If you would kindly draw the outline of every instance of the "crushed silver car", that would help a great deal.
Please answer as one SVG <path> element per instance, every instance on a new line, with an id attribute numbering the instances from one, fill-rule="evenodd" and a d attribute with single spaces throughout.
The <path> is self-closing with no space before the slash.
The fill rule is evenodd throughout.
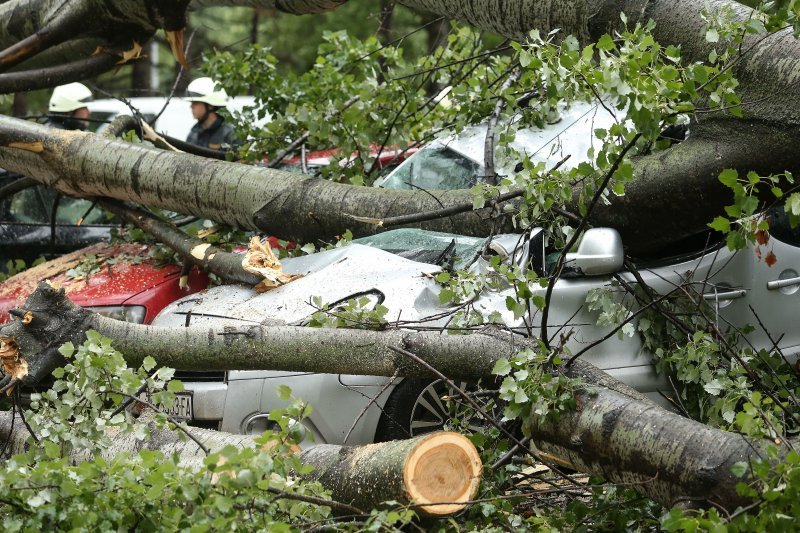
<path id="1" fill-rule="evenodd" d="M 770 243 L 781 262 L 772 269 L 750 249 L 734 253 L 708 233 L 678 243 L 659 257 L 635 260 L 641 279 L 623 269 L 623 244 L 617 231 L 605 227 L 587 230 L 575 251 L 566 255 L 568 272 L 554 284 L 547 333 L 567 340 L 566 349 L 582 357 L 661 403 L 674 392 L 668 380 L 656 373 L 652 355 L 645 350 L 639 336 L 619 335 L 586 301 L 594 289 L 610 288 L 621 280 L 632 285 L 643 282 L 662 295 L 689 281 L 714 310 L 720 323 L 741 326 L 753 321 L 753 311 L 767 318 L 781 347 L 792 355 L 800 344 L 792 319 L 800 281 L 800 242 L 789 228 Z M 441 286 L 433 277 L 448 268 L 490 273 L 493 259 L 546 275 L 551 267 L 545 232 L 538 228 L 521 235 L 499 235 L 490 240 L 412 230 L 395 230 L 357 241 L 345 247 L 283 261 L 284 272 L 305 276 L 267 293 L 258 294 L 251 288 L 224 286 L 172 303 L 153 322 L 162 326 L 272 324 L 307 324 L 321 302 L 332 308 L 355 297 L 388 309 L 385 319 L 393 326 L 445 328 L 454 307 L 440 303 Z M 188 416 L 193 422 L 231 432 L 260 433 L 270 425 L 269 412 L 286 404 L 277 396 L 278 385 L 288 385 L 295 395 L 311 403 L 312 415 L 298 426 L 317 443 L 358 444 L 410 436 L 441 428 L 450 418 L 451 403 L 442 399 L 452 394 L 443 383 L 431 380 L 280 372 L 238 371 L 181 375 L 191 397 Z M 477 126 L 435 141 L 418 151 L 384 180 L 383 187 L 462 188 L 476 184 L 484 173 L 486 126 Z M 535 161 L 557 161 L 569 153 L 568 167 L 586 161 L 594 130 L 615 120 L 595 103 L 577 103 L 561 110 L 561 119 L 542 129 L 517 130 L 512 148 Z M 484 290 L 472 305 L 485 316 L 491 315 L 522 335 L 538 335 L 542 318 L 536 313 L 518 318 L 506 308 L 506 297 L 514 295 L 512 287 L 500 286 Z M 503 176 L 513 173 L 519 160 L 497 157 L 497 172 Z M 746 339 L 758 347 L 772 347 L 768 335 L 754 329 Z M 533 284 L 533 297 L 543 297 L 546 290 Z"/>
<path id="2" fill-rule="evenodd" d="M 363 295 L 388 308 L 387 321 L 407 323 L 426 319 L 426 327 L 443 327 L 449 308 L 439 302 L 439 284 L 433 279 L 449 256 L 474 271 L 490 269 L 487 255 L 497 255 L 524 268 L 548 269 L 547 252 L 540 229 L 525 236 L 500 235 L 487 242 L 481 239 L 413 230 L 396 230 L 331 250 L 283 261 L 284 271 L 304 277 L 262 295 L 241 286 L 224 286 L 172 303 L 153 323 L 163 326 L 269 324 L 304 324 L 317 309 L 311 304 L 314 296 L 333 304 Z M 192 396 L 191 419 L 229 432 L 258 433 L 269 427 L 269 412 L 285 404 L 276 393 L 278 385 L 288 385 L 296 396 L 309 402 L 314 410 L 301 427 L 315 442 L 357 444 L 402 437 L 441 428 L 447 418 L 448 407 L 442 400 L 442 384 L 428 380 L 260 371 L 238 371 L 206 376 L 207 381 L 192 381 L 188 375 L 183 378 Z M 719 243 L 710 247 L 704 238 L 686 246 L 677 257 L 640 262 L 637 266 L 644 282 L 663 295 L 691 278 L 699 294 L 710 303 L 720 323 L 740 327 L 753 322 L 754 312 L 770 324 L 770 333 L 787 356 L 795 357 L 800 348 L 800 335 L 794 319 L 800 285 L 800 235 L 787 227 L 774 227 L 770 243 L 779 263 L 770 267 L 748 248 L 734 253 Z M 638 336 L 610 335 L 612 326 L 597 326 L 598 313 L 589 310 L 585 300 L 590 290 L 610 286 L 615 275 L 633 285 L 638 280 L 622 269 L 623 245 L 615 230 L 598 228 L 587 231 L 576 251 L 568 256 L 572 274 L 555 282 L 548 326 L 549 335 L 569 332 L 567 348 L 574 353 L 590 347 L 582 357 L 656 400 L 664 401 L 660 392 L 673 393 L 669 383 L 655 372 L 652 355 L 645 351 Z M 505 300 L 511 287 L 485 291 L 474 304 L 485 313 L 498 312 L 508 326 L 523 330 L 525 325 L 506 309 Z M 746 338 L 756 348 L 773 346 L 769 334 L 756 328 Z M 528 325 L 536 332 L 541 318 L 535 314 Z M 542 296 L 545 289 L 535 286 L 533 296 Z"/>

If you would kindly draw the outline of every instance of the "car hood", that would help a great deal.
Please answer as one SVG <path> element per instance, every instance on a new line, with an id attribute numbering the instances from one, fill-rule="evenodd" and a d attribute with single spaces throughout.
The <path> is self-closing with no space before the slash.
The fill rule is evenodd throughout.
<path id="1" fill-rule="evenodd" d="M 72 301 L 83 306 L 121 305 L 130 298 L 179 275 L 180 267 L 176 265 L 157 266 L 149 256 L 148 245 L 130 243 L 118 244 L 98 243 L 41 264 L 11 277 L 0 285 L 0 323 L 7 321 L 9 310 L 22 305 L 40 281 L 47 281 L 64 289 Z M 84 258 L 95 256 L 94 263 L 100 266 L 100 270 L 88 276 L 76 275 Z"/>
<path id="2" fill-rule="evenodd" d="M 311 299 L 319 296 L 324 304 L 338 303 L 367 293 L 376 302 L 380 300 L 391 310 L 403 310 L 401 319 L 410 319 L 431 313 L 438 305 L 436 282 L 431 278 L 442 269 L 437 266 L 413 261 L 366 245 L 352 244 L 345 247 L 301 257 L 285 259 L 282 263 L 284 272 L 303 276 L 294 281 L 265 293 L 257 293 L 253 288 L 234 285 L 220 286 L 175 302 L 164 309 L 152 324 L 164 326 L 180 326 L 212 322 L 219 325 L 238 324 L 242 322 L 270 325 L 301 324 L 317 310 Z M 391 321 L 398 319 L 396 314 L 385 318 Z"/>
<path id="3" fill-rule="evenodd" d="M 368 296 L 373 304 L 380 303 L 389 309 L 386 321 L 399 324 L 426 319 L 425 326 L 444 326 L 452 318 L 443 312 L 453 308 L 443 306 L 439 299 L 440 286 L 433 277 L 443 269 L 437 265 L 416 261 L 365 244 L 353 243 L 347 246 L 306 256 L 282 260 L 283 272 L 303 276 L 294 281 L 265 293 L 257 293 L 253 288 L 233 285 L 220 286 L 179 300 L 166 307 L 154 320 L 153 325 L 176 326 L 211 324 L 217 326 L 249 324 L 276 325 L 303 325 L 317 309 L 312 298 L 319 297 L 322 304 L 338 304 L 355 297 Z M 418 232 L 421 247 L 403 251 L 415 257 L 432 257 L 443 248 L 441 242 L 450 243 L 449 235 L 415 230 L 398 230 L 381 235 L 381 245 L 390 247 L 401 240 L 407 243 L 408 239 L 392 239 L 406 231 Z M 506 291 L 490 291 L 474 305 L 485 312 L 498 311 L 511 323 L 514 316 L 506 316 L 505 301 Z M 502 235 L 492 239 L 492 249 L 521 262 L 519 252 L 514 256 L 518 235 Z M 480 249 L 484 239 L 456 237 L 466 240 L 459 243 L 459 251 L 467 258 L 473 250 Z M 488 262 L 478 255 L 469 268 L 474 271 L 486 269 Z"/>

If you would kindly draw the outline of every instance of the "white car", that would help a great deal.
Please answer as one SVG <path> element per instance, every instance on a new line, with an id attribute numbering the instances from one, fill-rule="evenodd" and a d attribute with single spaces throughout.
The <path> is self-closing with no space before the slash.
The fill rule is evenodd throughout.
<path id="1" fill-rule="evenodd" d="M 162 97 L 136 97 L 127 99 L 131 106 L 118 99 L 99 99 L 93 101 L 88 104 L 93 120 L 109 122 L 119 114 L 132 114 L 131 107 L 137 110 L 148 122 L 158 116 L 155 125 L 156 131 L 181 140 L 185 140 L 196 121 L 192 116 L 189 102 L 179 96 L 169 99 Z M 227 109 L 232 112 L 240 112 L 246 107 L 251 107 L 255 105 L 255 98 L 251 96 L 237 96 L 229 99 Z M 98 134 L 107 126 L 104 122 L 97 129 Z M 261 122 L 265 123 L 269 121 L 268 115 Z"/>
<path id="2" fill-rule="evenodd" d="M 495 173 L 502 177 L 512 175 L 520 164 L 523 153 L 534 162 L 546 162 L 554 164 L 568 155 L 561 168 L 572 168 L 589 159 L 587 153 L 592 146 L 598 142 L 593 133 L 595 129 L 608 129 L 616 119 L 598 103 L 574 102 L 569 107 L 561 107 L 558 120 L 542 128 L 515 128 L 514 139 L 510 144 L 511 151 L 500 150 L 498 138 L 509 127 L 508 122 L 496 127 Z M 428 143 L 384 178 L 376 181 L 374 186 L 396 189 L 467 189 L 484 180 L 487 124 L 467 127 L 457 134 L 449 134 Z"/>

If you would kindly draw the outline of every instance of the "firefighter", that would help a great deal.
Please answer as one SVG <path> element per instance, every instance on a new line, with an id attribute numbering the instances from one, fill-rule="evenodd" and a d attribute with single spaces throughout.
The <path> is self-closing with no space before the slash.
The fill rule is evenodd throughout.
<path id="1" fill-rule="evenodd" d="M 74 130 L 86 130 L 89 124 L 90 112 L 86 104 L 94 98 L 91 90 L 81 83 L 74 83 L 58 86 L 54 89 L 49 102 L 49 115 L 44 125 L 61 129 Z"/>
<path id="2" fill-rule="evenodd" d="M 187 138 L 187 142 L 202 147 L 217 150 L 223 150 L 231 147 L 232 142 L 233 126 L 224 122 L 224 117 L 217 112 L 220 108 L 226 106 L 228 98 L 227 93 L 209 77 L 197 79 L 190 83 L 187 89 L 187 101 L 191 102 L 191 110 L 193 117 L 198 121 L 191 130 Z"/>

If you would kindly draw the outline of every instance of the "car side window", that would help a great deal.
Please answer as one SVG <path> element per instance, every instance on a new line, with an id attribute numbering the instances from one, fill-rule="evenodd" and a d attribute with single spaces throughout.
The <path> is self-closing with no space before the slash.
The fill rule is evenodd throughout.
<path id="1" fill-rule="evenodd" d="M 56 223 L 66 225 L 75 225 L 82 219 L 82 225 L 102 225 L 110 223 L 106 216 L 104 211 L 98 207 L 92 208 L 92 202 L 84 199 L 79 199 L 62 196 L 58 206 L 56 217 Z"/>
<path id="2" fill-rule="evenodd" d="M 32 187 L 23 190 L 4 200 L 2 208 L 2 214 L 3 220 L 7 222 L 30 223 L 43 223 L 50 222 L 38 187 Z"/>
<path id="3" fill-rule="evenodd" d="M 4 200 L 0 205 L 0 219 L 5 222 L 13 222 L 27 224 L 50 224 L 51 215 L 57 193 L 48 187 L 37 186 L 25 189 Z M 89 212 L 92 202 L 84 199 L 78 199 L 62 196 L 59 202 L 56 217 L 56 223 L 64 225 L 76 225 L 79 219 L 85 215 L 84 224 L 109 224 L 105 214 L 101 209 L 93 209 Z"/>

